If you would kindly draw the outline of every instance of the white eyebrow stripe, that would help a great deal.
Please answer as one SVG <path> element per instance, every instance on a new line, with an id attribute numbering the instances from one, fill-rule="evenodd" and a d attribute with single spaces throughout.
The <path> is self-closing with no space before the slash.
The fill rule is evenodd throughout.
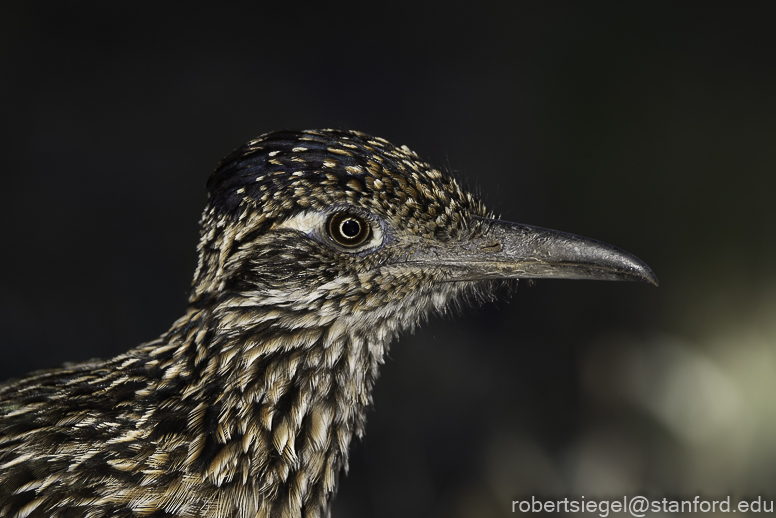
<path id="1" fill-rule="evenodd" d="M 306 234 L 309 234 L 318 229 L 323 229 L 326 221 L 325 215 L 318 211 L 303 211 L 289 218 L 274 226 L 275 229 L 291 229 L 299 231 Z"/>

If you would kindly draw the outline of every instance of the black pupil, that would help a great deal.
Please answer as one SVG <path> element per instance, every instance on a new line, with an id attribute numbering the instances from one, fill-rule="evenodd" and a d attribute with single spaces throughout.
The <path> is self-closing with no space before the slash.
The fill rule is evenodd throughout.
<path id="1" fill-rule="evenodd" d="M 328 229 L 330 237 L 337 243 L 342 246 L 349 248 L 354 248 L 359 246 L 367 240 L 370 234 L 370 227 L 368 223 L 359 217 L 351 214 L 344 213 L 340 213 L 332 216 L 328 223 Z"/>
<path id="2" fill-rule="evenodd" d="M 342 233 L 347 237 L 352 238 L 356 237 L 360 232 L 361 228 L 358 222 L 352 219 L 348 219 L 342 223 L 341 228 Z"/>

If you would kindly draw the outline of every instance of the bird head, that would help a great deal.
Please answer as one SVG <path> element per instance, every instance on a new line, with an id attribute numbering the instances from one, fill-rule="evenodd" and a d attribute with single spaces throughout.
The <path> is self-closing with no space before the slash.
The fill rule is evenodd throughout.
<path id="1" fill-rule="evenodd" d="M 570 234 L 496 220 L 474 196 L 460 187 L 454 179 L 424 162 L 409 149 L 354 131 L 324 130 L 268 133 L 239 148 L 221 162 L 208 182 L 209 202 L 203 217 L 200 258 L 190 302 L 199 307 L 217 305 L 243 315 L 256 310 L 276 315 L 274 325 L 298 328 L 339 323 L 382 334 L 380 339 L 412 326 L 431 309 L 441 309 L 464 293 L 486 293 L 495 280 L 548 277 L 646 281 L 657 285 L 655 274 L 639 259 L 611 245 Z"/>

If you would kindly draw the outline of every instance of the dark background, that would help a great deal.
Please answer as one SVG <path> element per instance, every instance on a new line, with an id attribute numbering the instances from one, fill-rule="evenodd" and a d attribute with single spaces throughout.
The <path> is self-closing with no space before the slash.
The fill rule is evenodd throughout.
<path id="1" fill-rule="evenodd" d="M 478 517 L 510 515 L 511 501 L 536 495 L 593 499 L 642 494 L 654 497 L 753 497 L 771 492 L 776 481 L 776 203 L 776 3 L 639 2 L 365 3 L 349 8 L 291 2 L 202 9 L 87 2 L 69 6 L 53 4 L 4 4 L 0 11 L 0 348 L 0 380 L 69 361 L 112 356 L 161 334 L 183 311 L 196 256 L 199 214 L 205 202 L 204 182 L 218 160 L 243 142 L 269 130 L 330 127 L 358 129 L 410 147 L 426 159 L 458 175 L 506 219 L 578 233 L 613 243 L 643 258 L 658 274 L 662 286 L 564 281 L 525 282 L 510 299 L 466 311 L 455 319 L 432 318 L 420 331 L 395 343 L 376 389 L 366 440 L 354 445 L 350 474 L 342 480 L 334 516 Z"/>

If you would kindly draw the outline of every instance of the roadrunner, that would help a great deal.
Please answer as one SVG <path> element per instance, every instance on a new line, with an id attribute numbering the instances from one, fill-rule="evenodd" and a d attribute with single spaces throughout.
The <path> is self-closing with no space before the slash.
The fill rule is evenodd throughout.
<path id="1" fill-rule="evenodd" d="M 68 365 L 0 385 L 0 517 L 204 517 L 221 518 L 329 516 L 340 470 L 347 469 L 349 445 L 353 436 L 363 437 L 372 388 L 389 345 L 400 331 L 412 328 L 431 311 L 444 312 L 451 302 L 468 298 L 487 299 L 504 280 L 546 277 L 658 282 L 646 264 L 618 248 L 580 236 L 498 220 L 450 177 L 422 161 L 411 150 L 353 131 L 268 132 L 225 157 L 207 183 L 209 200 L 201 221 L 199 258 L 186 314 L 159 338 L 112 359 Z"/>

